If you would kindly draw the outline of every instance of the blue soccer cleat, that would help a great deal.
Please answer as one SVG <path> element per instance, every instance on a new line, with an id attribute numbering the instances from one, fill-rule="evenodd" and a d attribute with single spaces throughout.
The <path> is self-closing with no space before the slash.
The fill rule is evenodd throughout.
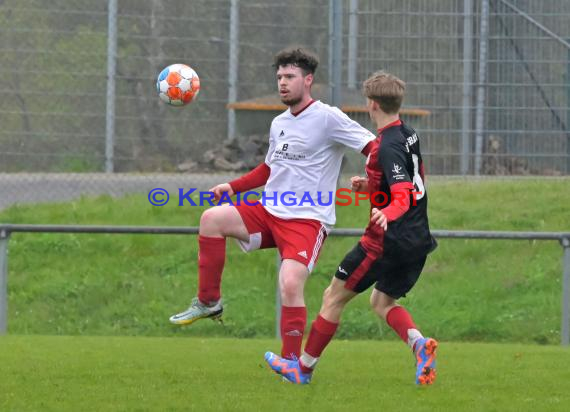
<path id="1" fill-rule="evenodd" d="M 436 350 L 439 342 L 432 338 L 420 338 L 416 344 L 416 384 L 421 385 L 430 385 L 436 380 Z"/>
<path id="2" fill-rule="evenodd" d="M 290 360 L 283 358 L 271 352 L 265 352 L 265 360 L 273 371 L 280 375 L 289 382 L 296 384 L 306 384 L 310 383 L 312 374 L 302 373 L 298 359 Z"/>

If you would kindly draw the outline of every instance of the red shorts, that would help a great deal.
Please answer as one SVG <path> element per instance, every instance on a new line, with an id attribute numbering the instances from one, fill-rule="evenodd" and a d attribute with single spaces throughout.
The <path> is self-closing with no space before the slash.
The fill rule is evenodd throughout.
<path id="1" fill-rule="evenodd" d="M 250 205 L 244 204 L 234 206 L 242 218 L 249 234 L 249 241 L 237 241 L 244 253 L 252 250 L 277 247 L 282 259 L 292 259 L 306 265 L 310 273 L 318 260 L 319 253 L 328 233 L 326 228 L 320 221 L 309 219 L 282 219 L 271 214 L 260 204 Z"/>

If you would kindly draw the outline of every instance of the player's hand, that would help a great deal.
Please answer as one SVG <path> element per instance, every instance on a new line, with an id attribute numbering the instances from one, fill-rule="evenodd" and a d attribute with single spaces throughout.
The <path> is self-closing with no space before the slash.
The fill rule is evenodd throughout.
<path id="1" fill-rule="evenodd" d="M 377 209 L 378 208 L 373 208 L 371 214 L 371 218 L 370 220 L 372 223 L 380 225 L 384 230 L 385 231 L 387 231 L 387 226 L 388 222 L 386 217 L 381 210 Z"/>
<path id="2" fill-rule="evenodd" d="M 356 192 L 367 192 L 368 190 L 368 179 L 364 177 L 355 176 L 350 179 L 351 185 L 351 191 Z"/>
<path id="3" fill-rule="evenodd" d="M 229 183 L 225 183 L 217 185 L 207 191 L 214 193 L 214 201 L 218 201 L 221 197 L 223 193 L 227 193 L 230 197 L 234 195 L 235 194 L 230 184 Z"/>

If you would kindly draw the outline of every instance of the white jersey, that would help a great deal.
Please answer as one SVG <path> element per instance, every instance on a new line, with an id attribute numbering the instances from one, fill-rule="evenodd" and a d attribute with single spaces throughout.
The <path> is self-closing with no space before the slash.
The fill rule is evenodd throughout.
<path id="1" fill-rule="evenodd" d="M 266 209 L 275 216 L 288 219 L 295 218 L 315 219 L 326 225 L 335 225 L 335 193 L 343 155 L 346 147 L 359 152 L 376 136 L 335 107 L 333 107 L 316 100 L 296 116 L 291 113 L 290 109 L 279 115 L 272 122 L 270 131 L 269 148 L 265 162 L 272 170 L 264 190 L 266 197 L 263 203 Z"/>

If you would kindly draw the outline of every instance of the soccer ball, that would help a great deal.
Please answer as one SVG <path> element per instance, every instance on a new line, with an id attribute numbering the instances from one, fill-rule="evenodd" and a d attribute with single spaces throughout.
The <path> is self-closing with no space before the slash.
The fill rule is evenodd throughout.
<path id="1" fill-rule="evenodd" d="M 172 64 L 160 72 L 156 84 L 160 99 L 169 104 L 175 106 L 183 106 L 193 101 L 198 96 L 200 88 L 200 81 L 196 72 L 190 67 L 184 64 Z"/>

